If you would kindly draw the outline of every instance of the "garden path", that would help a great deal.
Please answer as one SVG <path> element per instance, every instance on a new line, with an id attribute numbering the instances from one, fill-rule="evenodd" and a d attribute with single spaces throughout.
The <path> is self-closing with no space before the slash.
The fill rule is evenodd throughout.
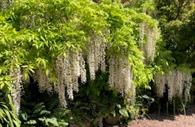
<path id="1" fill-rule="evenodd" d="M 149 118 L 145 118 L 136 120 L 134 120 L 130 122 L 128 127 L 195 127 L 195 105 L 194 105 L 190 106 L 190 107 L 187 112 L 187 115 L 183 115 L 179 114 L 181 115 L 169 116 L 160 116 L 156 114 L 151 114 Z"/>

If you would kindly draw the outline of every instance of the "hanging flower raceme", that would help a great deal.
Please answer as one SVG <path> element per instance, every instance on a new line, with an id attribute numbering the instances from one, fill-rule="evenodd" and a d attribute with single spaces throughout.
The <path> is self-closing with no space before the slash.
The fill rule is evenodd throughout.
<path id="1" fill-rule="evenodd" d="M 103 37 L 97 35 L 93 35 L 90 42 L 89 43 L 89 49 L 87 57 L 88 65 L 89 65 L 90 79 L 93 80 L 95 79 L 95 75 L 96 71 L 100 69 L 101 71 L 105 71 L 106 67 L 105 58 L 106 54 L 105 50 L 106 48 L 106 44 L 103 38 Z"/>
<path id="2" fill-rule="evenodd" d="M 13 1 L 11 0 L 1 0 L 0 3 L 0 10 L 3 9 L 5 9 L 11 5 Z"/>
<path id="3" fill-rule="evenodd" d="M 135 88 L 132 82 L 132 74 L 131 67 L 129 63 L 128 58 L 127 56 L 111 56 L 109 60 L 109 83 L 110 87 L 114 89 L 120 93 L 124 96 L 129 96 L 131 91 L 131 96 L 135 96 Z"/>
<path id="4" fill-rule="evenodd" d="M 140 36 L 139 43 L 140 47 L 144 53 L 146 60 L 153 61 L 153 60 L 155 56 L 156 42 L 159 37 L 159 31 L 157 27 L 158 26 L 151 27 L 149 26 L 145 23 L 141 23 L 140 26 L 140 32 L 139 30 Z"/>
<path id="5" fill-rule="evenodd" d="M 145 33 L 145 23 L 141 23 L 139 29 L 139 43 L 138 43 L 141 49 L 143 50 L 143 45 L 145 41 L 144 40 L 146 31 Z"/>
<path id="6" fill-rule="evenodd" d="M 67 92 L 68 98 L 72 100 L 74 97 L 74 91 L 77 92 L 79 91 L 79 78 L 81 79 L 81 83 L 85 83 L 86 81 L 86 75 L 85 62 L 83 58 L 82 53 L 73 52 L 69 52 L 65 57 L 63 56 L 58 56 L 55 63 L 55 69 L 57 77 L 57 82 L 58 80 L 57 86 L 54 87 L 55 91 L 58 93 L 60 102 L 63 107 L 66 107 L 66 97 L 65 99 L 66 94 Z"/>
<path id="7" fill-rule="evenodd" d="M 79 61 L 80 71 L 80 75 L 81 83 L 85 83 L 87 81 L 86 72 L 85 61 L 81 53 L 79 55 Z"/>
<path id="8" fill-rule="evenodd" d="M 65 78 L 64 80 L 65 76 L 65 69 L 66 65 L 65 60 L 63 57 L 57 57 L 56 61 L 55 62 L 55 69 L 57 77 L 58 80 L 56 85 L 54 87 L 54 92 L 55 90 L 58 94 L 59 101 L 61 106 L 64 107 L 68 106 L 67 105 L 65 94 Z"/>
<path id="9" fill-rule="evenodd" d="M 156 86 L 156 92 L 158 97 L 162 97 L 163 96 L 164 88 L 165 90 L 166 79 L 165 75 L 164 75 L 160 73 L 158 74 L 156 74 L 154 78 L 154 79 Z"/>
<path id="10" fill-rule="evenodd" d="M 183 98 L 183 97 L 187 99 L 187 98 L 190 94 L 191 83 L 192 81 L 192 76 L 190 72 L 183 72 L 178 70 L 174 70 L 164 74 L 156 74 L 155 77 L 156 90 L 157 96 L 162 97 L 164 92 L 165 92 L 166 87 L 164 86 L 167 85 L 168 87 L 168 96 L 169 100 L 172 100 L 173 97 L 176 97 Z"/>
<path id="11" fill-rule="evenodd" d="M 53 89 L 51 83 L 50 83 L 48 75 L 46 75 L 46 73 L 43 68 L 39 67 L 35 72 L 35 79 L 37 80 L 39 87 L 38 85 L 40 92 L 48 91 L 46 92 L 52 92 Z"/>
<path id="12" fill-rule="evenodd" d="M 21 93 L 22 85 L 21 87 L 22 80 L 22 76 L 21 72 L 20 67 L 15 67 L 17 68 L 12 68 L 10 71 L 10 76 L 11 76 L 13 80 L 12 92 L 11 96 L 12 95 L 13 102 L 16 108 L 16 112 L 18 115 L 20 108 Z"/>
<path id="13" fill-rule="evenodd" d="M 146 32 L 147 40 L 144 46 L 144 50 L 146 58 L 151 59 L 153 61 L 155 54 L 156 42 L 159 36 L 159 33 L 157 28 L 156 27 L 152 28 L 147 27 Z"/>

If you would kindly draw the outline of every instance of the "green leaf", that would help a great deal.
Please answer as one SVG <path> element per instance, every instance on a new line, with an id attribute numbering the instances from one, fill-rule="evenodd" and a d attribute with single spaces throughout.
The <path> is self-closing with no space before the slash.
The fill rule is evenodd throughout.
<path id="1" fill-rule="evenodd" d="M 58 122 L 56 118 L 47 118 L 46 121 L 47 124 L 50 125 L 58 127 L 59 126 Z"/>
<path id="2" fill-rule="evenodd" d="M 25 123 L 29 125 L 33 125 L 37 124 L 37 121 L 36 120 L 29 120 L 29 121 Z"/>
<path id="3" fill-rule="evenodd" d="M 119 112 L 121 115 L 128 118 L 129 116 L 128 111 L 125 109 L 120 109 Z"/>
<path id="4" fill-rule="evenodd" d="M 5 110 L 4 111 L 7 117 L 9 122 L 9 126 L 11 127 L 15 127 L 14 126 L 12 119 L 12 118 L 9 111 Z"/>
<path id="5" fill-rule="evenodd" d="M 28 118 L 27 113 L 21 113 L 21 116 L 22 120 L 27 121 Z"/>

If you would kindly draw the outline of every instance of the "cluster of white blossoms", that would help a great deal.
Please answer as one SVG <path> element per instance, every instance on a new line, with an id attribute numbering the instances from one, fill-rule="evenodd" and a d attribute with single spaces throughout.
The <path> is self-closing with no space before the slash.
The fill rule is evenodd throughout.
<path id="1" fill-rule="evenodd" d="M 11 6 L 12 0 L 1 0 L 0 3 L 0 11 L 2 9 L 6 9 L 10 4 Z"/>
<path id="2" fill-rule="evenodd" d="M 128 95 L 129 95 L 129 92 L 133 92 L 134 90 L 134 88 L 132 82 L 132 74 L 131 67 L 128 60 L 128 56 L 111 56 L 109 60 L 109 83 L 110 87 L 116 90 L 122 94 L 123 96 Z"/>
<path id="3" fill-rule="evenodd" d="M 66 107 L 66 94 L 64 93 L 67 93 L 69 99 L 73 100 L 74 98 L 74 92 L 78 92 L 79 90 L 79 78 L 81 79 L 81 83 L 85 83 L 87 79 L 86 78 L 85 60 L 84 59 L 81 53 L 71 52 L 69 52 L 65 57 L 61 56 L 59 56 L 56 60 L 55 65 L 55 69 L 58 81 L 57 86 L 54 87 L 55 91 L 58 93 L 60 102 L 63 107 Z"/>
<path id="4" fill-rule="evenodd" d="M 104 72 L 106 70 L 106 66 L 105 59 L 106 55 L 105 48 L 106 50 L 106 45 L 105 41 L 103 37 L 94 35 L 91 39 L 91 40 L 88 47 L 89 47 L 89 50 L 87 56 L 87 61 L 89 66 L 90 78 L 92 80 L 94 80 L 96 76 L 95 74 L 98 69 L 99 71 L 99 69 Z"/>
<path id="5" fill-rule="evenodd" d="M 169 100 L 172 100 L 173 97 L 178 97 L 183 98 L 183 97 L 187 99 L 186 97 L 190 95 L 190 91 L 192 79 L 192 76 L 190 72 L 183 72 L 178 70 L 174 70 L 164 74 L 156 74 L 155 77 L 156 91 L 157 95 L 160 97 L 162 97 L 165 90 L 165 84 L 167 84 L 168 88 L 168 96 Z"/>
<path id="6" fill-rule="evenodd" d="M 55 62 L 55 71 L 57 76 L 58 82 L 54 87 L 54 91 L 58 93 L 58 95 L 59 101 L 62 107 L 66 107 L 67 105 L 65 94 L 65 81 L 64 76 L 65 78 L 65 72 L 64 74 L 66 63 L 64 62 L 66 62 L 63 57 L 58 57 Z"/>
<path id="7" fill-rule="evenodd" d="M 10 75 L 13 80 L 12 92 L 11 96 L 12 95 L 13 102 L 16 108 L 16 112 L 18 115 L 20 108 L 21 92 L 22 87 L 21 82 L 22 84 L 22 76 L 21 71 L 19 67 L 17 67 L 10 70 Z"/>
<path id="8" fill-rule="evenodd" d="M 40 92 L 46 91 L 51 92 L 53 91 L 51 90 L 53 90 L 50 82 L 48 76 L 47 76 L 45 71 L 41 68 L 41 67 L 37 69 L 35 73 L 36 77 L 35 75 L 35 78 L 37 81 L 39 85 L 38 87 L 39 87 Z"/>
<path id="9" fill-rule="evenodd" d="M 144 53 L 146 60 L 150 60 L 153 61 L 154 57 L 155 57 L 156 47 L 156 42 L 159 37 L 159 31 L 157 27 L 152 28 L 148 26 L 144 23 L 141 23 L 140 26 L 140 32 L 139 30 L 140 36 L 139 45 L 142 50 Z"/>
<path id="10" fill-rule="evenodd" d="M 162 97 L 163 95 L 163 93 L 165 89 L 166 80 L 166 76 L 163 74 L 159 73 L 154 76 L 154 80 L 156 85 L 156 93 L 158 97 Z"/>
<path id="11" fill-rule="evenodd" d="M 36 78 L 38 82 L 40 92 L 46 91 L 50 92 L 54 91 L 59 94 L 58 95 L 61 106 L 65 107 L 67 106 L 66 99 L 66 92 L 68 97 L 68 98 L 72 100 L 74 97 L 73 93 L 79 91 L 79 77 L 81 81 L 81 83 L 85 83 L 87 79 L 86 78 L 85 60 L 84 59 L 81 53 L 71 52 L 70 52 L 65 55 L 67 56 L 58 56 L 55 61 L 54 69 L 56 74 L 57 82 L 56 84 L 53 83 L 49 81 L 49 77 L 40 67 L 36 72 Z"/>
<path id="12" fill-rule="evenodd" d="M 78 92 L 79 90 L 79 78 L 81 82 L 81 83 L 85 83 L 87 81 L 86 70 L 86 64 L 82 53 L 74 52 L 69 52 L 64 56 L 58 56 L 55 61 L 54 69 L 56 74 L 57 79 L 57 83 L 56 85 L 52 85 L 49 80 L 49 77 L 44 73 L 42 69 L 38 69 L 36 72 L 36 77 L 39 86 L 40 92 L 47 91 L 51 92 L 53 89 L 59 96 L 59 100 L 62 106 L 66 107 L 67 103 L 66 102 L 66 95 L 67 95 L 69 99 L 73 100 L 74 98 L 74 92 Z M 89 50 L 86 56 L 87 57 L 87 61 L 89 68 L 90 79 L 95 81 L 95 74 L 97 70 L 105 71 L 106 69 L 106 65 L 105 61 L 106 51 L 105 53 L 106 45 L 105 40 L 100 36 L 94 36 L 91 40 L 88 45 Z"/>
<path id="13" fill-rule="evenodd" d="M 141 49 L 143 50 L 143 45 L 145 41 L 144 42 L 145 36 L 145 32 L 146 34 L 145 29 L 145 23 L 141 23 L 139 29 L 139 43 L 138 43 Z"/>
<path id="14" fill-rule="evenodd" d="M 35 77 L 38 83 L 39 88 L 40 92 L 44 92 L 45 91 L 50 92 L 54 91 L 54 92 L 58 93 L 58 95 L 59 101 L 62 107 L 66 107 L 67 106 L 66 97 L 69 99 L 73 100 L 74 98 L 74 92 L 78 92 L 79 90 L 79 82 L 84 83 L 86 83 L 87 79 L 86 72 L 86 62 L 87 62 L 89 69 L 90 80 L 95 80 L 97 71 L 100 70 L 103 72 L 107 71 L 106 70 L 106 51 L 105 51 L 107 47 L 106 43 L 103 37 L 94 35 L 88 45 L 89 50 L 88 50 L 87 54 L 85 54 L 81 52 L 74 52 L 70 51 L 66 53 L 66 56 L 58 56 L 55 60 L 54 66 L 55 75 L 56 73 L 57 82 L 50 81 L 50 75 L 46 74 L 46 71 L 42 68 L 41 67 L 36 70 Z M 123 55 L 119 56 L 111 56 L 109 60 L 109 81 L 110 87 L 121 93 L 124 96 L 131 96 L 131 97 L 135 96 L 135 87 L 132 82 L 132 74 L 131 67 L 128 60 L 128 56 Z M 87 58 L 85 63 L 84 55 Z"/>

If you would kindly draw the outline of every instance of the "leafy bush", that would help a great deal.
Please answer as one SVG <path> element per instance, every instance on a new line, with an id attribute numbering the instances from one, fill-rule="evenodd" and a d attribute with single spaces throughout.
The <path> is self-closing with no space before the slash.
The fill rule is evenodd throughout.
<path id="1" fill-rule="evenodd" d="M 3 68 L 0 68 L 0 76 L 1 74 L 0 81 L 0 127 L 20 127 L 20 120 L 19 120 L 17 115 L 16 114 L 15 109 L 13 103 L 13 101 L 11 97 L 11 79 L 8 77 L 3 75 Z"/>
<path id="2" fill-rule="evenodd" d="M 20 127 L 20 122 L 16 114 L 8 107 L 6 103 L 2 102 L 0 102 L 0 127 Z"/>
<path id="3" fill-rule="evenodd" d="M 50 112 L 52 111 L 47 110 L 44 104 L 45 103 L 37 103 L 32 110 L 32 112 L 22 112 L 20 115 L 20 116 L 22 123 L 22 127 L 34 127 L 38 126 L 51 127 L 64 127 L 68 125 L 65 118 L 67 116 L 68 112 L 68 110 L 64 109 L 54 109 L 55 112 Z"/>
<path id="4" fill-rule="evenodd" d="M 117 93 L 117 92 L 110 89 L 107 83 L 108 77 L 108 75 L 106 74 L 99 73 L 95 81 L 90 81 L 80 87 L 80 90 L 78 94 L 76 94 L 74 101 L 70 101 L 68 106 L 70 109 L 71 110 L 73 119 L 72 118 L 73 123 L 83 124 L 83 121 L 87 121 L 93 123 L 95 127 L 96 125 L 97 127 L 99 120 L 100 120 L 109 115 L 115 108 L 118 104 L 120 104 L 124 103 L 124 100 L 121 95 Z"/>

